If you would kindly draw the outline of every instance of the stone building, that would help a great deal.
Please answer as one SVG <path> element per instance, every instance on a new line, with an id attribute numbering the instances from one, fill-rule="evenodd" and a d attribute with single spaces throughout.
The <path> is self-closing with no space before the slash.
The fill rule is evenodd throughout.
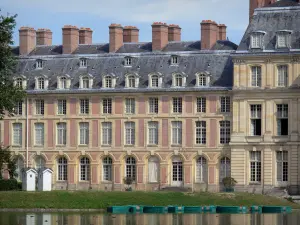
<path id="1" fill-rule="evenodd" d="M 281 1 L 264 8 L 256 9 L 239 47 L 226 39 L 226 26 L 210 20 L 202 21 L 199 30 L 200 41 L 181 41 L 181 27 L 158 22 L 152 24 L 152 42 L 139 43 L 139 30 L 135 26 L 109 25 L 109 44 L 92 44 L 92 29 L 67 25 L 62 28 L 63 45 L 52 45 L 52 32 L 47 29 L 19 28 L 20 46 L 13 48 L 14 54 L 18 55 L 19 64 L 13 78 L 16 85 L 23 87 L 28 93 L 27 98 L 17 104 L 15 116 L 1 121 L 1 140 L 6 145 L 10 145 L 18 160 L 18 169 L 25 166 L 37 168 L 48 167 L 53 170 L 53 189 L 85 189 L 124 190 L 123 178 L 129 176 L 134 178 L 133 190 L 154 190 L 171 186 L 213 191 L 222 190 L 221 180 L 228 175 L 238 180 L 237 190 L 268 190 L 284 186 L 294 191 L 298 190 L 299 164 L 298 152 L 299 116 L 298 80 L 299 60 L 299 4 L 293 1 Z"/>

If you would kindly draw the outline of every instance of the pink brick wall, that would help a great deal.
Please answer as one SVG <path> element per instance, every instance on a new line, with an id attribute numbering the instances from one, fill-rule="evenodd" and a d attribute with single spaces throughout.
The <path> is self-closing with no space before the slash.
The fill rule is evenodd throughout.
<path id="1" fill-rule="evenodd" d="M 139 102 L 138 113 L 141 114 L 145 114 L 145 98 L 143 97 L 139 97 Z"/>
<path id="2" fill-rule="evenodd" d="M 121 120 L 116 120 L 115 123 L 115 145 L 116 147 L 120 147 L 121 145 Z"/>
<path id="3" fill-rule="evenodd" d="M 164 165 L 164 167 L 162 167 L 161 174 L 161 180 L 163 184 L 166 184 L 167 182 L 167 169 Z"/>
<path id="4" fill-rule="evenodd" d="M 53 125 L 54 127 L 53 123 L 54 124 L 53 120 L 48 120 L 48 135 L 47 133 L 48 139 L 48 147 L 53 147 L 54 143 L 55 135 L 54 137 L 53 130 Z"/>
<path id="5" fill-rule="evenodd" d="M 137 170 L 138 174 L 137 181 L 139 183 L 143 183 L 143 166 L 138 166 Z"/>
<path id="6" fill-rule="evenodd" d="M 115 177 L 114 175 L 115 179 L 115 183 L 119 184 L 121 180 L 120 179 L 120 174 L 121 176 L 120 171 L 120 167 L 121 166 L 117 165 L 114 167 L 115 175 L 114 173 Z"/>
<path id="7" fill-rule="evenodd" d="M 192 119 L 186 119 L 186 146 L 188 147 L 192 147 L 194 138 L 193 137 L 193 128 Z"/>
<path id="8" fill-rule="evenodd" d="M 54 115 L 54 100 L 55 99 L 51 98 L 49 99 L 48 100 L 48 104 L 47 105 L 48 111 L 48 115 L 51 115 L 49 116 Z"/>
<path id="9" fill-rule="evenodd" d="M 217 123 L 216 119 L 210 119 L 210 134 L 209 143 L 209 147 L 216 147 L 217 140 L 218 138 Z"/>
<path id="10" fill-rule="evenodd" d="M 209 184 L 214 184 L 215 182 L 215 167 L 209 167 Z"/>
<path id="11" fill-rule="evenodd" d="M 169 97 L 167 96 L 162 96 L 162 113 L 169 113 Z"/>
<path id="12" fill-rule="evenodd" d="M 210 96 L 208 97 L 209 105 L 209 112 L 212 113 L 216 113 L 217 110 L 215 109 L 217 108 L 216 105 L 217 101 L 217 97 L 215 96 Z"/>
<path id="13" fill-rule="evenodd" d="M 98 135 L 99 137 L 98 132 L 98 122 L 97 120 L 93 120 L 92 125 L 93 129 L 92 127 L 93 131 L 92 136 L 92 146 L 94 147 L 98 147 Z"/>
<path id="14" fill-rule="evenodd" d="M 189 166 L 185 166 L 184 169 L 185 179 L 185 183 L 186 183 L 188 184 L 192 182 L 190 180 L 191 176 L 191 167 Z"/>
<path id="15" fill-rule="evenodd" d="M 76 147 L 77 136 L 76 121 L 75 119 L 71 119 L 70 122 L 70 146 L 72 147 Z"/>
<path id="16" fill-rule="evenodd" d="M 144 119 L 139 119 L 139 127 L 138 132 L 139 142 L 139 146 L 142 147 L 144 146 L 144 138 L 145 134 L 144 136 L 145 131 L 144 126 Z"/>
<path id="17" fill-rule="evenodd" d="M 168 147 L 169 143 L 168 130 L 168 119 L 163 119 L 162 122 L 162 146 L 164 147 Z"/>
<path id="18" fill-rule="evenodd" d="M 192 100 L 192 96 L 185 96 L 185 103 L 186 113 L 193 113 L 193 105 L 192 102 L 193 104 Z"/>
<path id="19" fill-rule="evenodd" d="M 75 166 L 71 165 L 68 165 L 69 169 L 68 178 L 70 184 L 74 184 L 75 182 L 74 177 L 75 179 Z"/>
<path id="20" fill-rule="evenodd" d="M 100 111 L 100 101 L 98 97 L 93 97 L 91 98 L 92 108 L 92 114 L 95 115 L 99 115 Z"/>
<path id="21" fill-rule="evenodd" d="M 71 98 L 70 101 L 70 114 L 72 115 L 76 115 L 76 102 L 77 102 L 75 98 Z"/>
<path id="22" fill-rule="evenodd" d="M 116 97 L 115 100 L 115 114 L 123 114 L 123 101 L 122 97 Z"/>
<path id="23" fill-rule="evenodd" d="M 97 176 L 98 178 L 97 173 L 97 166 L 92 166 L 92 183 L 94 184 L 98 183 L 97 179 L 98 181 Z"/>
<path id="24" fill-rule="evenodd" d="M 9 146 L 10 144 L 10 135 L 8 135 L 14 131 L 11 130 L 10 132 L 10 125 L 8 120 L 5 120 L 4 123 L 4 144 L 5 146 Z"/>

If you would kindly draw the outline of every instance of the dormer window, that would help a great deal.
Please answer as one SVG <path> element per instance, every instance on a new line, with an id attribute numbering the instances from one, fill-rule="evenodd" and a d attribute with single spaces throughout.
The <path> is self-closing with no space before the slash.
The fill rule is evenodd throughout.
<path id="1" fill-rule="evenodd" d="M 103 75 L 102 78 L 102 87 L 105 88 L 114 88 L 116 83 L 116 78 L 115 74 L 111 73 L 112 74 Z"/>
<path id="2" fill-rule="evenodd" d="M 128 78 L 128 87 L 133 88 L 135 88 L 135 78 L 132 74 L 131 76 L 128 76 L 127 80 Z"/>
<path id="3" fill-rule="evenodd" d="M 48 88 L 48 81 L 47 77 L 43 75 L 43 76 L 36 77 L 35 80 L 35 88 L 39 90 L 49 89 Z"/>
<path id="4" fill-rule="evenodd" d="M 67 76 L 59 76 L 57 79 L 57 88 L 60 89 L 69 89 L 70 87 L 70 81 L 71 83 L 69 75 L 65 75 Z"/>
<path id="5" fill-rule="evenodd" d="M 105 79 L 105 87 L 108 88 L 112 88 L 112 77 L 111 76 L 107 76 Z"/>
<path id="6" fill-rule="evenodd" d="M 149 80 L 148 85 L 149 88 L 157 88 L 161 87 L 162 81 L 162 74 L 158 72 L 158 73 L 149 74 L 148 77 Z"/>
<path id="7" fill-rule="evenodd" d="M 37 59 L 35 66 L 36 64 L 36 69 L 42 69 L 43 67 L 43 61 L 39 59 L 38 61 Z"/>
<path id="8" fill-rule="evenodd" d="M 125 57 L 124 65 L 127 66 L 132 66 L 132 58 L 130 57 Z"/>
<path id="9" fill-rule="evenodd" d="M 21 78 L 17 78 L 15 82 L 15 86 L 19 88 L 22 88 L 23 86 L 23 79 Z"/>
<path id="10" fill-rule="evenodd" d="M 159 83 L 159 79 L 157 75 L 152 75 L 151 80 L 151 87 L 158 87 Z"/>
<path id="11" fill-rule="evenodd" d="M 82 88 L 89 88 L 89 78 L 87 77 L 83 77 L 82 80 Z"/>
<path id="12" fill-rule="evenodd" d="M 277 34 L 277 48 L 288 48 L 290 47 L 290 43 L 291 31 L 287 31 L 285 30 L 283 31 L 278 31 Z"/>
<path id="13" fill-rule="evenodd" d="M 38 78 L 38 89 L 45 89 L 45 79 L 43 78 Z"/>
<path id="14" fill-rule="evenodd" d="M 253 32 L 251 36 L 251 48 L 254 49 L 262 49 L 263 47 L 263 38 L 265 34 L 265 32 L 261 31 L 256 31 L 258 32 Z"/>
<path id="15" fill-rule="evenodd" d="M 209 86 L 210 80 L 210 78 L 209 73 L 205 72 L 206 73 L 197 73 L 196 76 L 196 85 L 199 87 L 204 87 Z"/>
<path id="16" fill-rule="evenodd" d="M 174 73 L 172 77 L 173 79 L 172 81 L 173 87 L 184 87 L 186 84 L 186 79 L 187 75 L 184 73 L 178 74 L 180 73 Z"/>
<path id="17" fill-rule="evenodd" d="M 14 78 L 14 86 L 18 88 L 26 89 L 27 81 L 26 82 L 26 77 L 22 75 L 22 76 Z"/>
<path id="18" fill-rule="evenodd" d="M 59 86 L 63 89 L 65 89 L 67 85 L 67 79 L 65 77 L 61 77 L 60 80 L 60 85 L 62 86 Z"/>
<path id="19" fill-rule="evenodd" d="M 80 61 L 80 67 L 82 68 L 86 68 L 87 66 L 87 59 L 85 58 L 81 58 Z"/>
<path id="20" fill-rule="evenodd" d="M 80 76 L 79 83 L 79 87 L 82 89 L 88 89 L 92 88 L 93 84 L 93 76 L 89 74 L 87 75 Z"/>
<path id="21" fill-rule="evenodd" d="M 126 82 L 126 87 L 129 88 L 135 88 L 139 87 L 139 76 L 136 74 L 129 74 L 125 76 Z"/>
<path id="22" fill-rule="evenodd" d="M 178 65 L 179 61 L 178 56 L 171 56 L 171 65 Z"/>

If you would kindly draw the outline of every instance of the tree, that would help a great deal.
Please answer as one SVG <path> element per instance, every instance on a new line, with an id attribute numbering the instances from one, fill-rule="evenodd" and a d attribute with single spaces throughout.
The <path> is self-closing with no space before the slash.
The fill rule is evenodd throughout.
<path id="1" fill-rule="evenodd" d="M 11 46 L 13 43 L 12 37 L 14 29 L 16 25 L 16 21 L 15 20 L 17 15 L 10 16 L 6 16 L 0 15 L 0 120 L 6 115 L 13 116 L 14 108 L 17 102 L 23 100 L 25 96 L 25 91 L 20 88 L 14 86 L 13 80 L 13 76 L 16 71 L 17 62 L 17 58 L 13 55 Z"/>
<path id="2" fill-rule="evenodd" d="M 17 175 L 16 172 L 17 167 L 16 164 L 17 158 L 13 156 L 11 151 L 10 151 L 9 147 L 0 146 L 0 179 L 2 179 L 2 171 L 7 170 L 9 174 L 10 178 L 12 178 L 16 176 Z M 6 166 L 6 167 L 4 166 L 5 164 Z"/>

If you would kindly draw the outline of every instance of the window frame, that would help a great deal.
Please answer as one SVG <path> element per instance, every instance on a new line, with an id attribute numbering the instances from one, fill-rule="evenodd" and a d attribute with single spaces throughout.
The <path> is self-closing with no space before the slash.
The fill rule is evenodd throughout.
<path id="1" fill-rule="evenodd" d="M 79 181 L 84 182 L 90 181 L 90 180 L 91 170 L 90 172 L 91 166 L 90 159 L 86 157 L 82 157 L 79 162 Z"/>
<path id="2" fill-rule="evenodd" d="M 196 168 L 195 183 L 207 183 L 208 181 L 208 166 L 207 159 L 205 157 L 201 156 L 199 156 L 196 161 L 195 164 L 196 164 Z"/>
<path id="3" fill-rule="evenodd" d="M 136 179 L 137 172 L 136 159 L 134 157 L 130 156 L 128 156 L 127 158 L 126 156 L 125 163 L 125 176 L 127 177 L 131 177 L 135 183 Z"/>
<path id="4" fill-rule="evenodd" d="M 44 123 L 40 122 L 38 122 L 34 124 L 34 145 L 37 146 L 44 146 L 45 140 L 45 127 Z M 40 132 L 40 136 L 38 139 L 38 132 Z M 40 128 L 36 127 L 38 126 L 42 126 Z M 40 139 L 40 141 L 37 140 Z"/>
<path id="5" fill-rule="evenodd" d="M 203 121 L 195 121 L 195 144 L 198 145 L 206 145 L 207 139 L 207 125 L 206 121 L 202 120 Z"/>
<path id="6" fill-rule="evenodd" d="M 35 68 L 38 69 L 43 69 L 44 65 L 44 61 L 40 59 L 37 59 L 35 63 Z"/>
<path id="7" fill-rule="evenodd" d="M 220 96 L 220 112 L 223 113 L 230 113 L 231 111 L 231 97 L 229 96 Z"/>
<path id="8" fill-rule="evenodd" d="M 182 114 L 183 112 L 183 101 L 182 97 L 172 97 L 172 113 L 178 114 Z"/>
<path id="9" fill-rule="evenodd" d="M 136 106 L 136 103 L 135 98 L 131 97 L 127 97 L 129 98 L 125 98 L 125 114 L 135 114 L 136 108 L 135 110 Z"/>
<path id="10" fill-rule="evenodd" d="M 136 137 L 135 133 L 136 131 L 135 122 L 133 121 L 126 121 L 124 125 L 125 132 L 124 133 L 125 137 L 124 138 L 124 143 L 125 141 L 124 145 L 130 146 L 134 146 L 136 142 Z"/>
<path id="11" fill-rule="evenodd" d="M 102 101 L 102 114 L 112 114 L 112 102 L 113 102 L 112 98 L 103 98 Z"/>
<path id="12" fill-rule="evenodd" d="M 159 141 L 159 122 L 157 121 L 149 121 L 147 125 L 148 131 L 148 145 L 150 146 L 154 146 L 158 145 Z"/>
<path id="13" fill-rule="evenodd" d="M 57 179 L 58 183 L 60 181 L 67 181 L 68 179 L 68 161 L 66 157 L 62 156 L 57 159 Z"/>
<path id="14" fill-rule="evenodd" d="M 90 100 L 87 98 L 81 98 L 79 104 L 80 102 L 80 114 L 83 115 L 89 115 L 90 111 L 90 106 L 89 108 Z"/>
<path id="15" fill-rule="evenodd" d="M 101 142 L 103 146 L 111 146 L 112 144 L 112 122 L 103 122 L 101 123 L 102 133 L 101 138 Z"/>
<path id="16" fill-rule="evenodd" d="M 90 129 L 89 122 L 79 122 L 79 141 L 78 145 L 83 146 L 88 146 L 90 141 L 89 138 L 90 131 L 88 130 Z"/>
<path id="17" fill-rule="evenodd" d="M 60 122 L 56 124 L 56 145 L 59 146 L 66 146 L 67 142 L 67 123 L 65 122 Z M 61 135 L 63 136 L 60 136 Z"/>
<path id="18" fill-rule="evenodd" d="M 44 115 L 45 111 L 45 103 L 44 99 L 35 99 L 35 115 L 42 116 Z"/>
<path id="19" fill-rule="evenodd" d="M 288 81 L 289 75 L 288 71 L 289 69 L 288 65 L 277 65 L 277 87 L 287 87 L 288 85 Z M 280 70 L 282 69 L 283 71 Z"/>
<path id="20" fill-rule="evenodd" d="M 113 161 L 111 157 L 109 156 L 107 156 L 102 159 L 102 181 L 105 182 L 112 182 L 113 180 Z"/>
<path id="21" fill-rule="evenodd" d="M 250 183 L 259 183 L 261 182 L 262 172 L 262 156 L 261 151 L 250 151 L 249 154 L 249 161 L 250 171 L 249 176 Z M 252 153 L 254 157 L 251 156 Z"/>
<path id="22" fill-rule="evenodd" d="M 183 126 L 182 121 L 172 121 L 171 124 L 172 140 L 172 145 L 182 145 L 183 134 L 182 133 L 182 128 Z"/>
<path id="23" fill-rule="evenodd" d="M 17 123 L 13 123 L 12 126 L 13 133 L 12 136 L 12 145 L 15 146 L 22 146 L 23 142 L 23 124 L 19 122 L 15 122 Z M 17 134 L 17 138 L 16 136 Z"/>
<path id="24" fill-rule="evenodd" d="M 57 102 L 57 115 L 66 115 L 67 113 L 67 100 L 65 99 L 58 99 Z"/>
<path id="25" fill-rule="evenodd" d="M 149 97 L 148 101 L 149 113 L 150 114 L 158 114 L 159 110 L 159 101 L 158 97 Z"/>
<path id="26" fill-rule="evenodd" d="M 87 59 L 85 58 L 80 58 L 79 67 L 82 68 L 87 68 Z"/>
<path id="27" fill-rule="evenodd" d="M 227 120 L 223 120 L 219 121 L 219 130 L 220 134 L 219 132 L 220 137 L 219 139 L 219 143 L 223 145 L 228 144 L 230 143 L 231 139 L 231 121 Z"/>
<path id="28" fill-rule="evenodd" d="M 251 87 L 262 87 L 262 66 L 258 65 L 254 65 L 256 66 L 251 66 Z"/>

